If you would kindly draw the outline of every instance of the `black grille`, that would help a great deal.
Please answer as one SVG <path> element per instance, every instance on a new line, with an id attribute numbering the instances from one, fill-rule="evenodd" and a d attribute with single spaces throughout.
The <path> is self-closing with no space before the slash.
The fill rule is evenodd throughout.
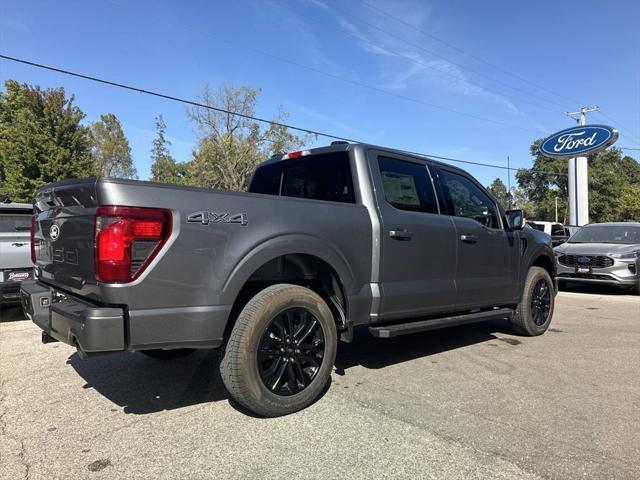
<path id="1" fill-rule="evenodd" d="M 558 262 L 563 265 L 570 267 L 583 266 L 590 266 L 594 268 L 604 268 L 612 266 L 614 262 L 613 259 L 606 256 L 584 255 L 563 255 L 558 258 Z"/>
<path id="2" fill-rule="evenodd" d="M 562 273 L 558 275 L 558 278 L 569 279 L 573 278 L 578 279 L 584 279 L 605 280 L 611 280 L 612 277 L 605 275 L 592 274 L 574 273 Z"/>

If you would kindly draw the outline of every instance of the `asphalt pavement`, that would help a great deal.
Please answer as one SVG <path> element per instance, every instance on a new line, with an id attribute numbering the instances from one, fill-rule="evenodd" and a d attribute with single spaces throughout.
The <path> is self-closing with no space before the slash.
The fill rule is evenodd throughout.
<path id="1" fill-rule="evenodd" d="M 614 289 L 580 288 L 558 294 L 553 325 L 545 335 L 531 339 L 510 334 L 506 322 L 494 321 L 387 340 L 370 337 L 366 331 L 357 331 L 355 344 L 341 344 L 331 383 L 323 397 L 308 409 L 280 419 L 255 418 L 228 398 L 217 372 L 217 351 L 200 350 L 188 358 L 169 361 L 153 360 L 135 352 L 81 360 L 72 348 L 59 343 L 41 345 L 39 328 L 24 319 L 19 309 L 2 309 L 0 328 L 0 479 L 110 479 L 339 478 L 530 479 L 543 478 L 636 479 L 640 465 L 640 298 Z"/>

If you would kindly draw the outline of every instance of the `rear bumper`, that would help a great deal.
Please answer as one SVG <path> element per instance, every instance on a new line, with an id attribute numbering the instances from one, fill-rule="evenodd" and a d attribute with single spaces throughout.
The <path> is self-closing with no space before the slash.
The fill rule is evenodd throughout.
<path id="1" fill-rule="evenodd" d="M 9 304 L 20 303 L 20 282 L 2 282 L 0 285 L 0 304 Z"/>
<path id="2" fill-rule="evenodd" d="M 63 295 L 36 281 L 30 281 L 22 283 L 21 294 L 21 301 L 25 314 L 50 337 L 77 348 L 81 354 L 102 353 L 122 351 L 126 348 L 125 337 L 125 313 L 122 308 L 99 307 L 83 302 L 78 299 Z"/>
<path id="3" fill-rule="evenodd" d="M 117 307 L 100 307 L 71 295 L 65 294 L 39 281 L 24 281 L 20 293 L 24 313 L 49 336 L 54 339 L 76 347 L 82 355 L 115 352 L 127 350 L 165 349 L 180 348 L 216 348 L 222 344 L 231 306 L 200 306 L 127 310 Z"/>

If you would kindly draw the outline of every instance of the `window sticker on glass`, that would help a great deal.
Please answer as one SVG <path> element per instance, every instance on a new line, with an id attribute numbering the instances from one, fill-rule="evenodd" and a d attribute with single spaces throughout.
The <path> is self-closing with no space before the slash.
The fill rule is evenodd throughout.
<path id="1" fill-rule="evenodd" d="M 383 171 L 381 174 L 386 200 L 393 204 L 413 206 L 420 206 L 420 201 L 414 179 L 413 175 L 406 175 Z"/>

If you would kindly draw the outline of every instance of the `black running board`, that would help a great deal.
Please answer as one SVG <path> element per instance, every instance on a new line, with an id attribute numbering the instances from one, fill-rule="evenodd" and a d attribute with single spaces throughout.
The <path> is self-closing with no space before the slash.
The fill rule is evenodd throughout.
<path id="1" fill-rule="evenodd" d="M 453 316 L 413 321 L 405 323 L 369 327 L 369 331 L 373 336 L 381 338 L 388 338 L 436 329 L 500 318 L 511 317 L 513 310 L 510 308 L 497 309 Z"/>

